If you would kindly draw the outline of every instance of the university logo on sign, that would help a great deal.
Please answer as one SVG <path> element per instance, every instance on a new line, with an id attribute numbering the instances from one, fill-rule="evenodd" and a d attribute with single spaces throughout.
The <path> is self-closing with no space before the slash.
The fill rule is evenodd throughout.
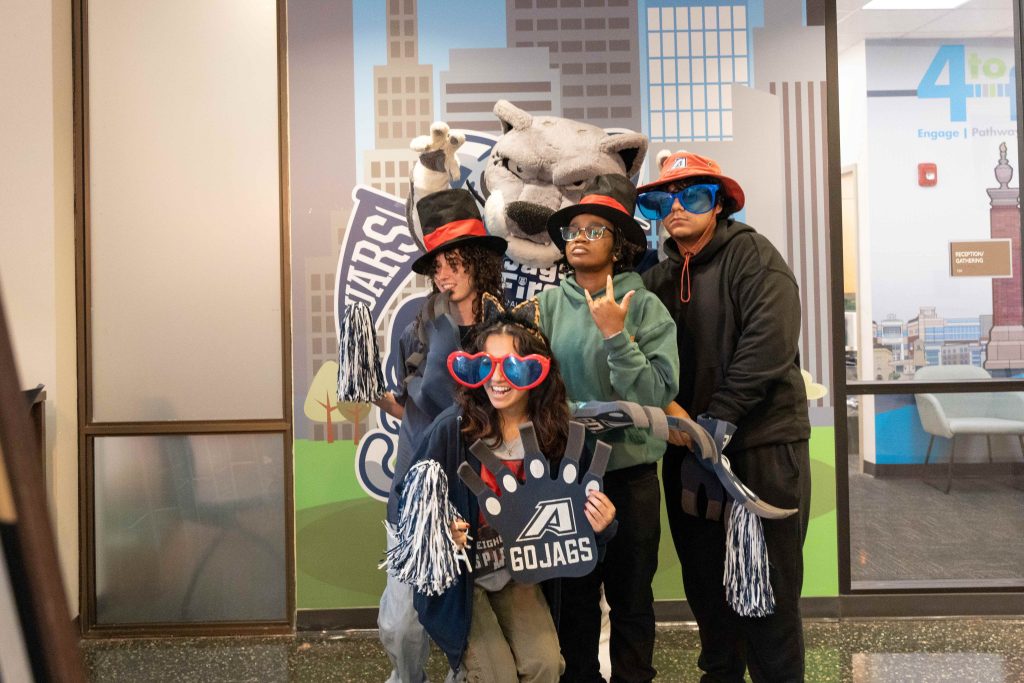
<path id="1" fill-rule="evenodd" d="M 552 477 L 552 464 L 541 452 L 532 423 L 523 424 L 519 429 L 524 449 L 521 479 L 480 439 L 469 447 L 479 464 L 478 472 L 468 460 L 460 465 L 458 473 L 463 483 L 475 494 L 479 508 L 488 523 L 502 538 L 507 559 L 506 567 L 517 582 L 531 584 L 559 577 L 579 577 L 590 573 L 597 564 L 597 549 L 594 531 L 584 512 L 589 490 L 600 490 L 610 447 L 600 442 L 590 466 L 581 476 L 580 460 L 584 442 L 584 426 L 573 421 L 570 426 L 570 437 L 564 456 L 556 463 L 557 475 Z M 493 478 L 494 490 L 480 477 L 485 468 Z"/>
<path id="2" fill-rule="evenodd" d="M 576 527 L 571 498 L 563 498 L 556 500 L 542 501 L 538 503 L 533 516 L 516 540 L 520 542 L 540 540 L 548 533 L 558 537 L 576 534 Z"/>
<path id="3" fill-rule="evenodd" d="M 553 576 L 577 576 L 589 573 L 596 558 L 593 535 L 588 528 L 585 533 L 576 526 L 574 507 L 582 507 L 584 500 L 572 497 L 537 501 L 532 515 L 515 541 L 508 546 L 509 569 L 519 581 L 534 582 Z"/>

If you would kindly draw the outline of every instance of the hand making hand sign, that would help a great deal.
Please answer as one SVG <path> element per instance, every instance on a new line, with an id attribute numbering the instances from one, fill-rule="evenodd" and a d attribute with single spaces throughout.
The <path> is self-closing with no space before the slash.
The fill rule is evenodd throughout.
<path id="1" fill-rule="evenodd" d="M 630 301 L 635 294 L 635 290 L 628 291 L 623 297 L 621 303 L 616 303 L 612 275 L 608 275 L 607 282 L 604 296 L 593 299 L 588 290 L 583 290 L 592 316 L 597 327 L 606 339 L 624 330 L 624 324 Z"/>

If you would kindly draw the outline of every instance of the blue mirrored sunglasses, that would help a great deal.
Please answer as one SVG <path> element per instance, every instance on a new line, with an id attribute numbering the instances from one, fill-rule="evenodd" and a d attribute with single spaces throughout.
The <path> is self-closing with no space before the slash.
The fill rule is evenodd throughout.
<path id="1" fill-rule="evenodd" d="M 705 214 L 714 208 L 719 185 L 714 184 L 695 184 L 686 187 L 675 193 L 660 191 L 653 191 L 640 194 L 637 199 L 637 205 L 642 215 L 648 219 L 661 220 L 670 214 L 675 201 L 678 200 L 681 206 L 687 211 L 693 214 Z"/>

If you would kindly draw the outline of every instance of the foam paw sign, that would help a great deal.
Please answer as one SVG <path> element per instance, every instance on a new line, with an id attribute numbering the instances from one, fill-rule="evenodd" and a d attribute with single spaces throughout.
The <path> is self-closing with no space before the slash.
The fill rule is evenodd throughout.
<path id="1" fill-rule="evenodd" d="M 533 425 L 529 422 L 519 427 L 524 453 L 523 482 L 479 439 L 469 449 L 494 476 L 500 490 L 498 495 L 488 487 L 468 462 L 459 467 L 459 477 L 476 496 L 486 520 L 503 538 L 506 556 L 506 565 L 516 582 L 531 584 L 558 577 L 579 577 L 590 573 L 596 565 L 598 556 L 594 532 L 583 510 L 588 493 L 602 488 L 602 479 L 611 449 L 606 443 L 598 442 L 590 467 L 581 477 L 580 459 L 583 448 L 585 429 L 581 423 L 570 423 L 569 437 L 556 476 L 552 477 L 548 459 L 541 453 Z"/>

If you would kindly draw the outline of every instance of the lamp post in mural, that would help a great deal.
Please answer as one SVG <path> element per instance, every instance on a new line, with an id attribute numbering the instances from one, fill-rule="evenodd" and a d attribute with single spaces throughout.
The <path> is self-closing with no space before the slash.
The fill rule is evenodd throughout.
<path id="1" fill-rule="evenodd" d="M 1000 187 L 987 189 L 991 202 L 990 219 L 992 239 L 1009 239 L 1011 244 L 1012 277 L 992 279 L 993 324 L 986 351 L 985 367 L 995 376 L 1010 376 L 1024 370 L 1024 291 L 1022 287 L 1021 230 L 1019 207 L 1019 188 L 1010 188 L 1009 183 L 1013 176 L 1013 168 L 1007 160 L 1007 146 L 1005 142 L 1000 145 L 1000 159 L 993 172 Z"/>

